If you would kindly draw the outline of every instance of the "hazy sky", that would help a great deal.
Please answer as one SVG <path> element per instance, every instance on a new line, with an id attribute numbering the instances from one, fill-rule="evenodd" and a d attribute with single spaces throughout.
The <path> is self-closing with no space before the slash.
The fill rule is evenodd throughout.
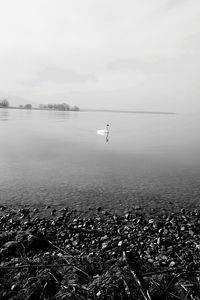
<path id="1" fill-rule="evenodd" d="M 200 109 L 200 0 L 71 0 L 0 0 L 0 97 L 6 97 L 13 105 L 23 103 L 30 103 L 34 104 L 45 103 L 67 102 L 85 108 L 99 108 L 140 110 L 196 111 Z"/>

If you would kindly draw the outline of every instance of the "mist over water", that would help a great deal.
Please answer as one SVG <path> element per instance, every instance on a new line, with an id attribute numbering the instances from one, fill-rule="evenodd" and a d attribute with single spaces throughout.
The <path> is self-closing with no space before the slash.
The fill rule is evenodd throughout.
<path id="1" fill-rule="evenodd" d="M 165 203 L 168 208 L 179 208 L 182 204 L 186 206 L 198 205 L 200 194 L 200 137 L 198 130 L 200 121 L 198 114 L 172 115 L 134 114 L 101 112 L 78 112 L 27 110 L 0 109 L 0 203 L 55 204 L 77 207 L 85 209 L 89 206 L 102 206 L 116 210 L 128 206 L 139 204 L 158 208 Z M 97 130 L 105 128 L 106 124 L 110 124 L 108 141 L 106 143 L 105 137 L 97 134 Z"/>

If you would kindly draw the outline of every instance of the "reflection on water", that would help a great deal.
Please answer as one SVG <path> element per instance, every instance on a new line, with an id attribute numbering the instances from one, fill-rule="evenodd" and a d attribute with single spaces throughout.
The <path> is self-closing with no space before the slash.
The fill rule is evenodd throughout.
<path id="1" fill-rule="evenodd" d="M 0 108 L 0 121 L 8 121 L 9 117 L 9 110 L 8 109 Z"/>
<path id="2" fill-rule="evenodd" d="M 70 117 L 70 112 L 66 111 L 55 111 L 47 110 L 46 112 L 49 119 L 51 119 L 63 122 L 63 120 L 68 120 Z M 43 111 L 41 111 L 41 116 L 43 116 Z"/>
<path id="3" fill-rule="evenodd" d="M 200 122 L 198 116 L 152 115 L 117 114 L 113 113 L 52 111 L 0 109 L 0 120 L 8 120 L 0 124 L 0 201 L 10 203 L 28 202 L 35 203 L 64 203 L 68 205 L 79 205 L 84 207 L 96 205 L 105 205 L 113 209 L 128 205 L 133 205 L 138 202 L 144 205 L 159 206 L 161 202 L 160 197 L 178 206 L 180 201 L 191 205 L 191 199 L 195 202 L 200 196 L 200 136 L 196 133 Z M 111 130 L 102 136 L 97 134 L 97 130 L 108 123 L 112 124 Z"/>

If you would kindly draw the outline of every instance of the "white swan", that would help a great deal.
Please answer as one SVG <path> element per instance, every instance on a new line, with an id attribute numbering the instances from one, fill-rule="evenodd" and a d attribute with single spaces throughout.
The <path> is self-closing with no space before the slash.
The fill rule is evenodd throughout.
<path id="1" fill-rule="evenodd" d="M 98 130 L 97 133 L 101 135 L 108 135 L 109 133 L 109 124 L 107 124 L 106 127 L 106 129 Z"/>

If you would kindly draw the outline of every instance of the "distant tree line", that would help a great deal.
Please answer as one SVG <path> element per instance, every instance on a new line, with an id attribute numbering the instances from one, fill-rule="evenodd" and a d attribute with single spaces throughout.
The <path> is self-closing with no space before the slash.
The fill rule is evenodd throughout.
<path id="1" fill-rule="evenodd" d="M 9 101 L 6 99 L 0 99 L 0 107 L 9 107 Z"/>
<path id="2" fill-rule="evenodd" d="M 58 104 L 40 104 L 40 109 L 56 110 L 65 111 L 79 111 L 79 107 L 75 105 L 73 106 L 68 105 L 70 104 L 65 103 L 62 103 Z M 8 100 L 6 99 L 0 99 L 0 107 L 9 107 L 10 105 Z M 32 105 L 30 104 L 26 104 L 24 105 L 19 105 L 19 108 L 24 109 L 32 109 Z"/>
<path id="3" fill-rule="evenodd" d="M 70 106 L 70 105 L 66 103 L 62 103 L 60 104 L 50 104 L 44 105 L 46 104 L 40 104 L 40 108 L 43 109 L 55 110 L 66 111 L 79 111 L 79 107 L 77 106 Z"/>
<path id="4" fill-rule="evenodd" d="M 32 109 L 32 105 L 30 104 L 26 104 L 24 105 L 19 105 L 19 108 L 30 109 Z"/>

